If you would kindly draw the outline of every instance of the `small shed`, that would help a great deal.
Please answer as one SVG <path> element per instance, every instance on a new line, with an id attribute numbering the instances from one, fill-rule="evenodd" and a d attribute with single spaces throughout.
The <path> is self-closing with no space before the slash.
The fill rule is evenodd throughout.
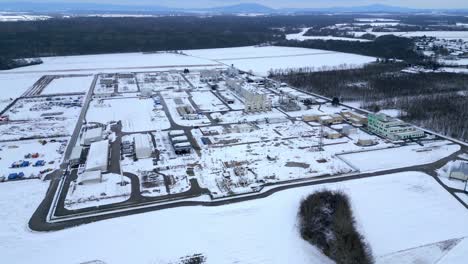
<path id="1" fill-rule="evenodd" d="M 151 97 L 153 94 L 153 89 L 149 87 L 141 87 L 140 90 L 140 96 L 143 97 Z"/>
<path id="2" fill-rule="evenodd" d="M 327 131 L 324 133 L 327 138 L 330 139 L 337 139 L 341 137 L 342 136 L 339 132 L 332 130 L 328 131 Z"/>
<path id="3" fill-rule="evenodd" d="M 364 138 L 359 138 L 357 142 L 357 145 L 362 146 L 370 146 L 375 144 L 375 142 L 373 138 L 363 137 Z"/>
<path id="4" fill-rule="evenodd" d="M 354 134 L 356 134 L 358 132 L 357 128 L 354 127 L 350 125 L 344 125 L 341 131 L 342 131 L 343 134 L 348 136 Z"/>
<path id="5" fill-rule="evenodd" d="M 460 163 L 451 167 L 451 172 L 450 170 L 449 178 L 452 178 L 464 181 L 467 181 L 468 179 L 468 162 L 460 162 Z"/>
<path id="6" fill-rule="evenodd" d="M 102 182 L 102 176 L 101 171 L 88 171 L 90 172 L 85 172 L 79 175 L 78 176 L 78 185 L 93 184 Z"/>

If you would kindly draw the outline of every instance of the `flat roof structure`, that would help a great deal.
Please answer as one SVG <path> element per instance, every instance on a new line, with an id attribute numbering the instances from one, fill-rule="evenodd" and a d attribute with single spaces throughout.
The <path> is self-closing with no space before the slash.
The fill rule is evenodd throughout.
<path id="1" fill-rule="evenodd" d="M 107 140 L 103 140 L 91 144 L 87 159 L 85 170 L 88 171 L 99 171 L 103 172 L 107 171 L 108 167 L 109 147 L 109 141 Z"/>
<path id="2" fill-rule="evenodd" d="M 101 171 L 88 171 L 83 173 L 78 176 L 78 184 L 86 184 L 97 183 L 101 182 L 101 178 L 102 176 Z"/>

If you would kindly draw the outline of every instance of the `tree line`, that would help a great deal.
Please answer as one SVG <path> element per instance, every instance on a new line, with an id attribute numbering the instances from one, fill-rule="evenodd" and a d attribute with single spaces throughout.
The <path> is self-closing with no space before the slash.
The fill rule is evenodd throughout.
<path id="1" fill-rule="evenodd" d="M 330 40 L 314 39 L 302 41 L 294 40 L 283 40 L 276 43 L 276 45 L 281 46 L 300 47 L 304 48 L 319 49 L 341 52 L 358 54 L 386 59 L 398 59 L 413 63 L 418 63 L 423 60 L 423 56 L 416 51 L 414 40 L 407 38 L 390 35 L 384 35 L 376 38 L 374 41 L 365 42 L 355 41 Z"/>

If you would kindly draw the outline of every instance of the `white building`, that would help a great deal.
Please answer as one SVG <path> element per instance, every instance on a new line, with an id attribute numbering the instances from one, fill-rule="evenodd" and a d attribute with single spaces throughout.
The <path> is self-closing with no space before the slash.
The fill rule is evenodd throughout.
<path id="1" fill-rule="evenodd" d="M 270 99 L 266 93 L 262 91 L 257 87 L 253 85 L 244 83 L 238 80 L 234 79 L 226 79 L 226 85 L 238 95 L 243 98 L 244 102 L 244 111 L 246 112 L 269 111 L 271 111 L 272 107 L 272 103 Z"/>
<path id="2" fill-rule="evenodd" d="M 153 152 L 152 143 L 150 137 L 146 134 L 136 134 L 135 136 L 134 134 L 135 153 L 137 158 L 140 159 L 150 158 L 151 157 Z"/>
<path id="3" fill-rule="evenodd" d="M 170 137 L 171 136 L 172 137 L 185 135 L 185 132 L 182 130 L 173 130 L 168 133 Z"/>
<path id="4" fill-rule="evenodd" d="M 203 82 L 207 83 L 208 82 L 217 82 L 221 79 L 221 75 L 219 71 L 217 70 L 201 70 L 200 73 L 200 81 Z"/>
<path id="5" fill-rule="evenodd" d="M 87 171 L 98 171 L 105 172 L 108 170 L 109 148 L 109 141 L 107 140 L 103 140 L 101 141 L 95 142 L 91 144 L 88 154 L 85 169 Z"/>
<path id="6" fill-rule="evenodd" d="M 103 131 L 101 127 L 96 127 L 98 128 L 87 129 L 84 135 L 84 139 L 83 144 L 86 145 L 90 145 L 95 142 L 100 141 L 103 139 Z"/>
<path id="7" fill-rule="evenodd" d="M 464 181 L 467 181 L 468 179 L 468 162 L 460 162 L 459 164 L 452 166 L 450 171 L 449 178 L 452 178 Z"/>
<path id="8" fill-rule="evenodd" d="M 79 146 L 75 146 L 72 150 L 72 151 L 69 158 L 69 164 L 72 166 L 74 166 L 80 163 L 82 152 L 83 147 Z"/>

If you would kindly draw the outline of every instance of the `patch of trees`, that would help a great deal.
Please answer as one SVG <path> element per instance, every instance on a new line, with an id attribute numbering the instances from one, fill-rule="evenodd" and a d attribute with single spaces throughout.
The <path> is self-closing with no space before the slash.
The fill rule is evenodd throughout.
<path id="1" fill-rule="evenodd" d="M 343 101 L 360 101 L 362 107 L 376 112 L 382 109 L 399 109 L 406 114 L 401 117 L 405 120 L 411 122 L 446 135 L 468 141 L 468 91 L 468 75 L 464 74 L 448 73 L 407 73 L 400 71 L 408 65 L 401 63 L 374 63 L 359 69 L 334 69 L 326 71 L 313 72 L 317 69 L 276 70 L 271 72 L 270 76 L 280 81 L 305 90 L 331 97 L 339 97 Z"/>
<path id="2" fill-rule="evenodd" d="M 323 253 L 338 264 L 366 264 L 374 262 L 370 247 L 365 243 L 364 239 L 355 228 L 355 221 L 352 213 L 349 199 L 344 193 L 325 190 L 310 195 L 301 202 L 299 213 L 299 219 L 300 231 L 302 238 L 319 248 Z"/>
<path id="3" fill-rule="evenodd" d="M 9 22 L 0 23 L 0 58 L 7 59 L 64 55 L 97 54 L 101 53 L 132 52 L 208 48 L 217 48 L 252 45 L 284 39 L 284 35 L 301 27 L 314 25 L 325 26 L 350 21 L 354 18 L 350 15 L 329 16 L 325 15 L 301 15 L 297 16 L 276 16 L 254 17 L 224 16 L 203 17 L 191 16 L 177 16 L 137 18 L 118 18 L 82 17 L 41 21 Z"/>
<path id="4" fill-rule="evenodd" d="M 286 46 L 307 48 L 328 50 L 341 52 L 352 53 L 383 58 L 392 59 L 394 58 L 414 63 L 420 61 L 423 57 L 417 52 L 416 52 L 414 40 L 407 38 L 390 35 L 385 35 L 377 38 L 373 41 L 367 42 L 332 40 L 323 40 L 317 39 L 301 41 L 293 40 L 285 40 L 277 43 L 278 46 Z"/>
<path id="5" fill-rule="evenodd" d="M 33 65 L 42 64 L 43 62 L 40 58 L 28 59 L 12 59 L 4 58 L 0 57 L 0 70 L 6 70 L 21 67 L 29 66 Z"/>

